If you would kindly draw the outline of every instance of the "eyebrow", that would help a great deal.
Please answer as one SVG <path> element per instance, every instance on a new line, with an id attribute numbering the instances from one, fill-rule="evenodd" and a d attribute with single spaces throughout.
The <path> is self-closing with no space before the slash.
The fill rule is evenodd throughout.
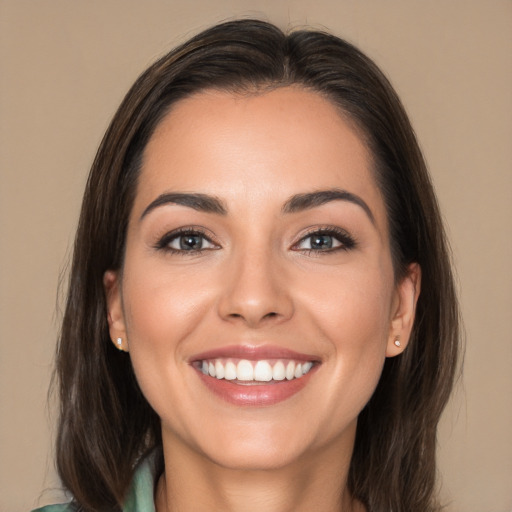
<path id="1" fill-rule="evenodd" d="M 296 194 L 286 201 L 282 208 L 282 213 L 287 214 L 296 213 L 315 208 L 333 201 L 347 201 L 357 205 L 362 208 L 373 224 L 375 224 L 375 219 L 371 210 L 365 201 L 358 196 L 350 192 L 340 189 L 335 188 L 307 193 Z M 185 193 L 173 192 L 161 194 L 145 208 L 140 218 L 141 221 L 148 213 L 157 208 L 169 204 L 175 204 L 185 206 L 201 212 L 223 215 L 227 215 L 227 208 L 222 200 L 214 196 L 200 193 Z"/>
<path id="2" fill-rule="evenodd" d="M 214 196 L 198 193 L 180 193 L 175 192 L 171 193 L 164 193 L 159 196 L 146 207 L 141 216 L 140 221 L 149 213 L 158 207 L 169 204 L 173 204 L 185 206 L 201 212 L 223 215 L 227 215 L 227 209 L 222 201 Z"/>
<path id="3" fill-rule="evenodd" d="M 362 208 L 373 224 L 375 224 L 375 218 L 371 210 L 365 201 L 360 197 L 350 192 L 340 189 L 335 188 L 333 189 L 322 190 L 309 193 L 298 194 L 293 196 L 283 204 L 282 213 L 295 213 L 314 208 L 333 201 L 347 201 L 357 205 Z"/>

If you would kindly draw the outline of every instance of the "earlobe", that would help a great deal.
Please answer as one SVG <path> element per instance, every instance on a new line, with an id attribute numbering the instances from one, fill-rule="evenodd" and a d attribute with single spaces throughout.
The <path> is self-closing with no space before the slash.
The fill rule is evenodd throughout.
<path id="1" fill-rule="evenodd" d="M 421 285 L 421 269 L 418 263 L 412 263 L 408 267 L 406 276 L 402 280 L 396 287 L 391 323 L 386 352 L 386 357 L 393 357 L 403 352 L 408 345 L 414 322 L 417 301 L 420 293 Z"/>
<path id="2" fill-rule="evenodd" d="M 104 275 L 103 282 L 106 297 L 107 311 L 107 320 L 108 320 L 110 336 L 113 343 L 119 350 L 128 351 L 125 323 L 122 305 L 121 294 L 118 271 L 107 270 Z"/>

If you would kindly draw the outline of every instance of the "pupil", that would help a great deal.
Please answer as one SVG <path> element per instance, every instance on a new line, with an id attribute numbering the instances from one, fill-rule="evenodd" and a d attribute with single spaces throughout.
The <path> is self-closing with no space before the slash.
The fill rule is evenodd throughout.
<path id="1" fill-rule="evenodd" d="M 329 235 L 316 235 L 312 237 L 311 246 L 316 249 L 327 249 L 332 248 L 333 240 L 332 242 L 332 237 Z"/>
<path id="2" fill-rule="evenodd" d="M 200 250 L 202 246 L 202 241 L 201 236 L 197 235 L 185 235 L 180 238 L 180 248 L 183 250 Z"/>

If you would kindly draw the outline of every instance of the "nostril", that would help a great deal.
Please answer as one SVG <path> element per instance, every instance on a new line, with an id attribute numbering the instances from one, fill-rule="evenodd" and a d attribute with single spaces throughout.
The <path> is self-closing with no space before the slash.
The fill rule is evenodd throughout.
<path id="1" fill-rule="evenodd" d="M 268 320 L 276 318 L 280 316 L 279 313 L 275 312 L 270 312 L 266 314 L 265 313 L 262 317 L 261 315 L 257 321 L 261 321 Z M 243 314 L 239 313 L 232 313 L 228 316 L 233 319 L 242 319 L 251 320 L 250 315 L 247 316 Z"/>

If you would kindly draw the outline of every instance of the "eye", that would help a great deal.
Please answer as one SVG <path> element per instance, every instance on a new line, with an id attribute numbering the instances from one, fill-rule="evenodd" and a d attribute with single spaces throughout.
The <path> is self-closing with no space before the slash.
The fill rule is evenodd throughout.
<path id="1" fill-rule="evenodd" d="M 293 249 L 301 251 L 312 252 L 333 252 L 339 250 L 347 250 L 352 249 L 355 245 L 354 239 L 342 229 L 329 229 L 320 229 L 310 233 L 301 239 L 298 243 L 293 246 Z"/>
<path id="2" fill-rule="evenodd" d="M 181 229 L 167 234 L 158 242 L 157 247 L 159 249 L 165 250 L 176 253 L 199 253 L 205 250 L 219 249 L 219 246 L 213 243 L 202 231 L 195 229 Z"/>

